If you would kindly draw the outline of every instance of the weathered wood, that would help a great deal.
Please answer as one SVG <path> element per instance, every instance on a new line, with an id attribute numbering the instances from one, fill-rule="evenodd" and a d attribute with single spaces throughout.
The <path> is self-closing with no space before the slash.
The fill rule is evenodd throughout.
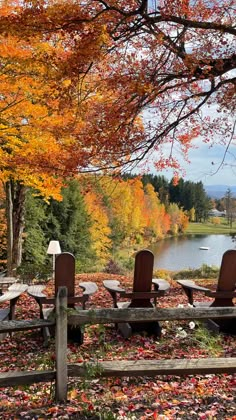
<path id="1" fill-rule="evenodd" d="M 83 290 L 83 295 L 91 295 L 95 293 L 98 289 L 97 285 L 95 284 L 97 283 L 86 281 L 88 282 L 80 282 L 79 284 L 79 288 L 80 286 Z"/>
<path id="2" fill-rule="evenodd" d="M 67 287 L 59 287 L 58 292 L 56 303 L 56 366 L 56 397 L 57 401 L 65 401 L 67 398 L 67 383 L 68 379 L 67 368 Z"/>
<path id="3" fill-rule="evenodd" d="M 0 333 L 12 332 L 17 331 L 28 330 L 51 326 L 55 325 L 55 321 L 49 321 L 40 319 L 34 320 L 15 320 L 1 321 L 0 324 Z"/>
<path id="4" fill-rule="evenodd" d="M 98 363 L 89 363 L 89 366 L 92 366 L 96 376 L 109 377 L 113 376 L 117 377 L 126 376 L 145 376 L 168 375 L 179 375 L 212 374 L 226 373 L 231 374 L 236 373 L 236 358 L 210 358 L 208 359 L 186 359 L 148 360 L 104 361 Z M 68 370 L 69 376 L 75 377 L 78 376 L 86 376 L 87 374 L 86 364 L 68 364 Z M 97 370 L 97 376 L 96 373 L 96 368 Z"/>
<path id="5" fill-rule="evenodd" d="M 33 286 L 29 286 L 27 290 L 27 293 L 31 296 L 35 298 L 38 298 L 45 297 L 47 296 L 43 293 L 42 292 L 46 287 L 46 285 L 31 285 Z"/>
<path id="6" fill-rule="evenodd" d="M 236 307 L 213 307 L 189 308 L 191 307 L 181 308 L 178 307 L 169 309 L 165 308 L 129 308 L 121 309 L 115 308 L 107 309 L 85 310 L 76 310 L 68 316 L 68 324 L 71 325 L 95 324 L 129 322 L 172 320 L 206 319 L 211 318 L 220 318 L 224 319 L 236 317 Z"/>
<path id="7" fill-rule="evenodd" d="M 177 283 L 181 285 L 182 287 L 199 292 L 204 292 L 209 291 L 209 289 L 198 285 L 192 280 L 177 280 Z"/>
<path id="8" fill-rule="evenodd" d="M 166 280 L 159 278 L 154 278 L 153 280 L 152 278 L 152 283 L 154 286 L 155 290 L 164 291 L 166 292 L 167 291 L 170 289 L 170 285 Z"/>
<path id="9" fill-rule="evenodd" d="M 14 386 L 42 382 L 48 382 L 54 380 L 56 376 L 56 374 L 55 370 L 51 371 L 12 371 L 0 373 L 0 387 Z"/>
<path id="10" fill-rule="evenodd" d="M 0 373 L 0 387 L 21 385 L 40 382 L 47 382 L 56 379 L 56 397 L 58 401 L 62 401 L 66 400 L 68 374 L 73 377 L 88 376 L 88 367 L 94 369 L 94 376 L 102 376 L 106 377 L 113 376 L 119 377 L 124 376 L 142 376 L 175 375 L 216 374 L 226 373 L 231 374 L 236 373 L 236 358 L 177 359 L 163 360 L 141 360 L 105 361 L 97 363 L 79 364 L 69 364 L 67 367 L 67 291 L 66 287 L 60 288 L 56 304 L 56 371 L 28 371 L 24 372 L 14 371 Z M 69 320 L 72 325 L 79 323 L 106 323 L 129 320 L 136 321 L 147 321 L 173 319 L 188 319 L 227 318 L 236 316 L 236 307 L 222 308 L 209 307 L 211 308 L 183 308 L 165 309 L 157 308 L 153 309 L 145 308 L 111 309 L 83 310 L 75 311 L 76 315 L 70 315 Z M 54 322 L 47 321 L 41 320 L 17 321 L 4 321 L 0 322 L 0 327 L 5 329 L 0 331 L 7 330 L 12 326 L 13 330 L 40 328 L 46 325 L 54 325 Z"/>
<path id="11" fill-rule="evenodd" d="M 15 284 L 11 286 L 10 286 L 8 290 L 2 295 L 0 297 L 0 303 L 1 303 L 12 300 L 20 296 L 26 290 L 28 286 L 27 285 L 19 284 Z"/>

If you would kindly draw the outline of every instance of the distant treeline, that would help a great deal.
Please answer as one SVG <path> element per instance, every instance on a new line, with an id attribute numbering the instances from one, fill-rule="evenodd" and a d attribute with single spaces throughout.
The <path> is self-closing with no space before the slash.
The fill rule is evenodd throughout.
<path id="1" fill-rule="evenodd" d="M 112 265 L 117 254 L 117 250 L 124 248 L 137 249 L 149 243 L 154 242 L 168 235 L 177 235 L 184 232 L 188 225 L 188 221 L 200 221 L 206 218 L 210 206 L 210 202 L 201 183 L 184 182 L 181 178 L 178 185 L 167 181 L 164 177 L 150 174 L 142 176 L 130 176 L 126 175 L 122 177 L 86 175 L 67 182 L 61 193 L 62 201 L 51 200 L 47 202 L 36 196 L 34 191 L 29 189 L 27 195 L 22 262 L 19 271 L 25 274 L 44 273 L 45 267 L 51 267 L 49 256 L 45 253 L 50 239 L 59 240 L 63 251 L 71 252 L 75 255 L 77 264 L 77 271 L 95 271 Z M 0 258 L 4 264 L 6 241 L 2 240 L 0 244 Z M 0 214 L 2 226 L 2 239 L 4 236 L 4 211 Z"/>
<path id="2" fill-rule="evenodd" d="M 163 176 L 156 175 L 150 174 L 146 174 L 141 177 L 143 185 L 151 184 L 158 195 L 160 202 L 167 206 L 171 203 L 176 203 L 180 209 L 181 207 L 184 211 L 191 212 L 194 208 L 194 218 L 192 221 L 200 222 L 205 221 L 208 217 L 208 213 L 212 206 L 212 201 L 204 189 L 203 183 L 201 181 L 196 183 L 190 181 L 186 181 L 182 178 L 179 179 L 178 184 L 176 184 L 174 178 L 170 181 Z M 124 175 L 125 179 L 136 177 L 138 175 Z"/>

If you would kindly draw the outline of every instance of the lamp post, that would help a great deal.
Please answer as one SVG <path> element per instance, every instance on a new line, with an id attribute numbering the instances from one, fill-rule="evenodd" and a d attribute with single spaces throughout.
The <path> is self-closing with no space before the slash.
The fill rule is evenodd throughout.
<path id="1" fill-rule="evenodd" d="M 56 255 L 61 253 L 61 250 L 59 241 L 53 240 L 51 240 L 48 247 L 47 252 L 47 254 L 53 255 L 53 280 L 55 277 L 55 259 Z"/>

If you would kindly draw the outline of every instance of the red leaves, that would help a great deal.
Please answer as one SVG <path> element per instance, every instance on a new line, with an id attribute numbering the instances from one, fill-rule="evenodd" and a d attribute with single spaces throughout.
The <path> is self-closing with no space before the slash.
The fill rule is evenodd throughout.
<path id="1" fill-rule="evenodd" d="M 222 375 L 190 376 L 181 378 L 168 376 L 164 377 L 120 378 L 97 379 L 89 378 L 70 378 L 69 384 L 68 401 L 64 404 L 58 405 L 54 403 L 53 387 L 48 383 L 15 388 L 0 388 L 0 416 L 6 420 L 14 418 L 67 418 L 78 416 L 82 420 L 86 420 L 90 413 L 94 420 L 99 420 L 100 416 L 111 414 L 122 420 L 129 418 L 148 420 L 149 419 L 166 420 L 178 418 L 207 419 L 216 418 L 230 420 L 236 420 L 235 412 L 236 406 L 234 397 L 236 389 L 236 377 L 232 375 Z M 194 341 L 195 331 L 190 329 L 187 322 L 170 322 L 163 325 L 166 332 L 164 336 L 158 339 L 137 334 L 126 340 L 121 337 L 113 325 L 101 326 L 86 326 L 85 331 L 85 340 L 83 345 L 79 347 L 74 344 L 68 344 L 68 362 L 87 362 L 91 360 L 114 360 L 130 359 L 134 360 L 191 357 L 209 357 L 209 348 L 201 349 Z M 48 369 L 54 360 L 55 347 L 53 339 L 48 349 L 43 348 L 40 332 L 29 332 L 15 333 L 12 338 L 8 338 L 0 342 L 1 370 Z M 78 284 L 82 281 L 95 281 L 99 289 L 89 302 L 90 307 L 112 307 L 112 302 L 102 286 L 102 280 L 116 278 L 128 286 L 131 284 L 132 278 L 102 273 L 77 275 L 77 293 L 81 292 Z M 185 302 L 179 287 L 173 281 L 169 295 L 161 299 L 160 306 L 175 307 Z M 34 317 L 38 312 L 38 308 L 32 299 L 25 295 L 21 297 L 17 313 L 21 317 Z M 235 338 L 228 336 L 220 336 L 222 353 L 230 357 L 235 353 Z M 187 336 L 183 338 L 176 338 L 177 328 L 181 326 L 187 332 Z M 51 281 L 47 288 L 48 294 L 52 293 L 53 285 Z"/>

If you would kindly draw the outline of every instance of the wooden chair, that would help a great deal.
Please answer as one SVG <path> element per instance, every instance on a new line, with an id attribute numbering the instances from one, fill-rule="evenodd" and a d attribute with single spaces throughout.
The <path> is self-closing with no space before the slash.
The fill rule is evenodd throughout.
<path id="1" fill-rule="evenodd" d="M 197 307 L 202 306 L 227 307 L 234 306 L 233 298 L 236 298 L 236 250 L 227 250 L 223 255 L 219 274 L 217 286 L 215 292 L 207 288 L 199 286 L 192 280 L 179 280 L 177 281 L 182 287 L 184 291 L 187 296 L 189 304 Z M 209 323 L 210 328 L 217 332 L 224 332 L 234 334 L 236 334 L 236 322 L 235 318 L 227 320 L 209 320 L 208 325 Z M 194 300 L 194 292 L 204 293 L 206 296 L 214 298 L 213 302 L 207 301 L 203 302 L 199 302 Z"/>
<path id="2" fill-rule="evenodd" d="M 135 263 L 133 283 L 133 288 L 131 293 L 120 287 L 120 282 L 116 280 L 107 280 L 103 281 L 104 286 L 110 294 L 113 300 L 113 306 L 116 308 L 122 308 L 127 307 L 140 308 L 153 307 L 157 302 L 157 298 L 164 295 L 170 287 L 169 283 L 162 279 L 152 279 L 153 274 L 154 256 L 152 252 L 148 250 L 140 250 L 135 257 Z M 126 339 L 134 332 L 146 331 L 147 333 L 160 336 L 161 332 L 161 328 L 158 322 L 144 322 L 132 323 L 133 324 L 124 323 L 116 325 Z M 120 297 L 130 299 L 126 302 L 118 301 Z"/>
<path id="3" fill-rule="evenodd" d="M 84 310 L 86 306 L 86 303 L 91 295 L 97 291 L 97 285 L 92 282 L 82 282 L 78 284 L 83 290 L 83 294 L 80 296 L 75 296 L 75 257 L 71 254 L 66 252 L 56 256 L 55 267 L 55 291 L 53 297 L 47 297 L 43 292 L 47 285 L 39 285 L 29 286 L 27 291 L 29 295 L 35 299 L 39 306 L 41 319 L 46 319 L 51 316 L 54 309 L 58 288 L 66 285 L 68 293 L 68 308 L 75 308 L 76 304 L 81 304 Z M 68 339 L 81 344 L 83 343 L 83 334 L 80 327 L 76 327 L 68 327 Z M 44 339 L 46 344 L 50 334 L 50 333 L 46 327 L 43 330 Z M 44 305 L 54 305 L 50 309 L 49 307 L 45 308 Z"/>
<path id="4" fill-rule="evenodd" d="M 16 304 L 18 300 L 22 293 L 26 291 L 28 287 L 28 285 L 24 284 L 15 283 L 10 286 L 6 292 L 0 295 L 0 303 L 4 303 L 9 301 L 10 304 L 9 307 L 0 309 L 0 321 L 8 320 L 12 320 L 15 319 L 15 310 Z M 6 335 L 7 334 L 0 334 L 0 340 L 2 340 Z"/>

